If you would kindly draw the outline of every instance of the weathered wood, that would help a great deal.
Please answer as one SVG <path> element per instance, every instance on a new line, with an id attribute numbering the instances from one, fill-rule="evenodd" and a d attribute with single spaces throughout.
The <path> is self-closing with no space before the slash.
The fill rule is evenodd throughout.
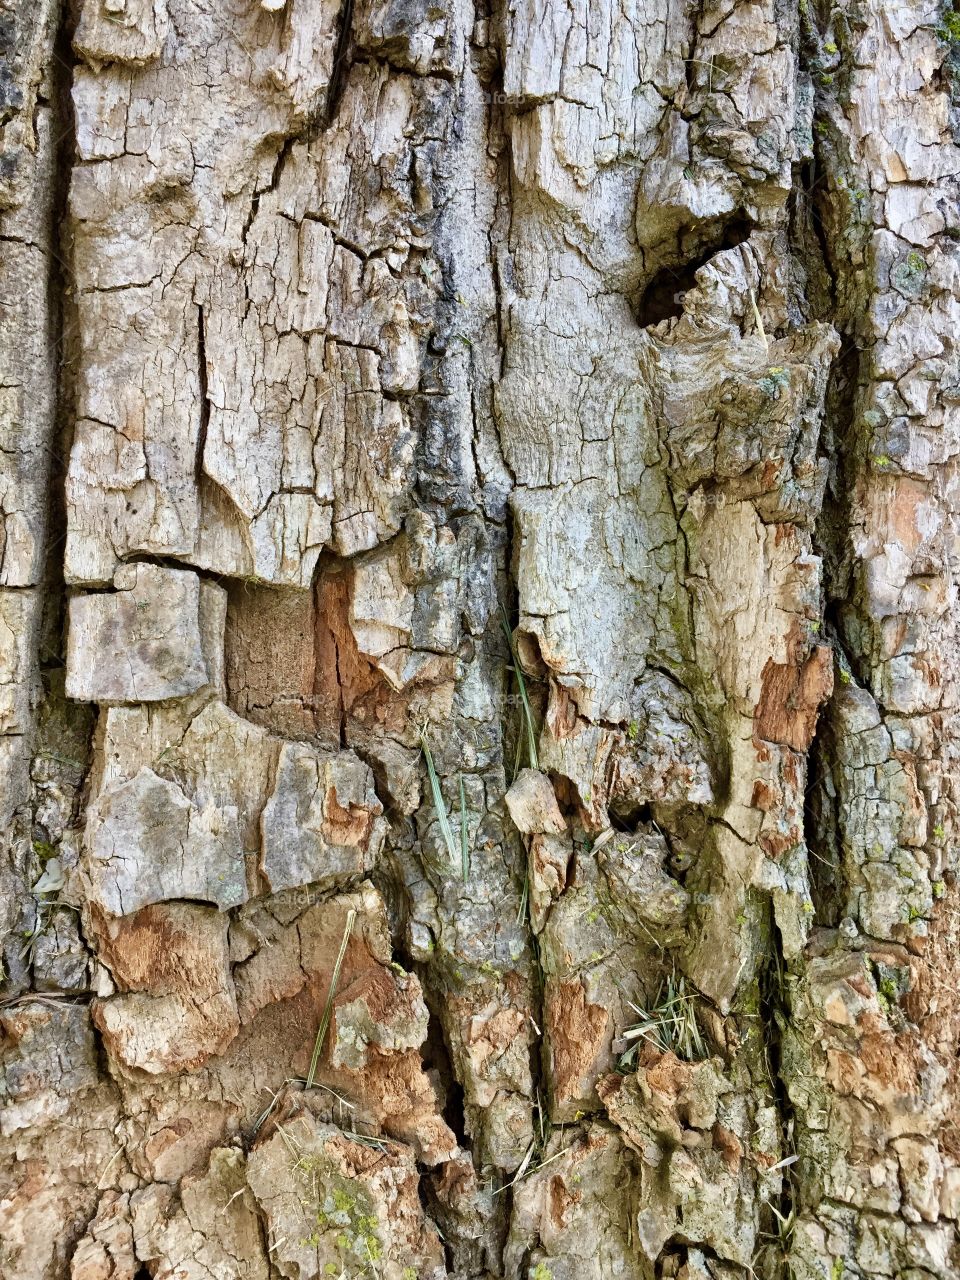
<path id="1" fill-rule="evenodd" d="M 0 0 L 0 1266 L 0 1280 L 276 1277 L 853 1280 L 960 1276 L 960 1173 L 957 634 L 960 17 L 932 4 L 516 0 L 478 8 L 452 0 L 83 0 L 74 7 Z"/>

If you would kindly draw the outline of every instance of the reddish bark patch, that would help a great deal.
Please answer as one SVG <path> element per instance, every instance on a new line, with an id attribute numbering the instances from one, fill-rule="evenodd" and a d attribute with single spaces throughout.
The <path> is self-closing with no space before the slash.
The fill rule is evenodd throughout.
<path id="1" fill-rule="evenodd" d="M 155 904 L 127 917 L 111 918 L 97 910 L 91 911 L 91 933 L 96 935 L 97 956 L 110 968 L 119 995 L 94 1000 L 91 1013 L 111 1056 L 129 1065 L 154 1072 L 195 1070 L 213 1056 L 219 1055 L 235 1037 L 240 1026 L 228 970 L 227 917 L 215 909 L 186 903 Z M 150 1011 L 156 1016 L 149 1020 L 150 1034 L 145 1036 L 140 1021 Z M 167 1004 L 156 997 L 171 997 Z"/>
<path id="2" fill-rule="evenodd" d="M 792 829 L 787 832 L 765 832 L 760 835 L 758 842 L 768 858 L 777 861 L 786 852 L 801 843 L 803 839 L 803 833 L 798 829 Z"/>
<path id="3" fill-rule="evenodd" d="M 577 705 L 567 689 L 557 684 L 551 684 L 549 702 L 545 718 L 546 724 L 556 741 L 563 741 L 578 732 L 578 716 Z M 585 722 L 580 727 L 585 727 Z"/>
<path id="4" fill-rule="evenodd" d="M 718 1122 L 713 1125 L 712 1135 L 714 1148 L 719 1151 L 726 1167 L 731 1173 L 735 1173 L 739 1170 L 743 1153 L 743 1147 L 740 1141 L 734 1133 Z"/>
<path id="5" fill-rule="evenodd" d="M 596 1089 L 599 1097 L 605 1104 L 614 1100 L 624 1085 L 625 1077 L 619 1074 L 609 1074 L 597 1082 Z"/>
<path id="6" fill-rule="evenodd" d="M 751 800 L 751 806 L 764 812 L 768 812 L 774 808 L 777 802 L 775 790 L 767 783 L 761 780 L 755 780 Z"/>
<path id="7" fill-rule="evenodd" d="M 782 752 L 782 777 L 787 786 L 793 788 L 800 788 L 803 784 L 803 771 L 802 767 L 805 757 L 801 754 L 794 751 Z"/>
<path id="8" fill-rule="evenodd" d="M 414 1147 L 420 1160 L 432 1166 L 448 1159 L 457 1151 L 457 1139 L 441 1115 L 441 1101 L 431 1080 L 424 1071 L 420 1054 L 415 1050 L 384 1054 L 371 1047 L 368 1051 L 368 1064 L 361 1070 L 325 1068 L 318 1078 L 343 1095 L 360 1101 L 365 1110 L 386 1133 Z"/>
<path id="9" fill-rule="evenodd" d="M 796 533 L 793 525 L 784 521 L 776 523 L 775 530 L 775 546 L 779 547 L 784 543 L 789 541 L 796 542 Z"/>
<path id="10" fill-rule="evenodd" d="M 644 1069 L 646 1082 L 653 1090 L 674 1102 L 688 1090 L 693 1073 L 692 1064 L 683 1061 L 671 1051 L 661 1053 L 653 1045 L 646 1043 L 638 1064 Z"/>
<path id="11" fill-rule="evenodd" d="M 559 1230 L 565 1229 L 569 1224 L 571 1210 L 582 1201 L 582 1192 L 568 1188 L 562 1175 L 557 1174 L 550 1178 L 547 1190 L 547 1211 L 555 1228 Z"/>
<path id="12" fill-rule="evenodd" d="M 917 1040 L 934 1053 L 947 1070 L 945 1120 L 939 1131 L 941 1150 L 960 1162 L 960 1074 L 957 1070 L 957 1046 L 960 1042 L 960 915 L 957 908 L 957 889 L 952 887 L 946 897 L 936 906 L 922 954 L 912 962 L 912 985 L 902 1002 L 908 1018 L 918 1027 Z"/>
<path id="13" fill-rule="evenodd" d="M 374 824 L 374 813 L 369 809 L 354 805 L 344 807 L 340 805 L 335 787 L 329 787 L 324 802 L 324 817 L 322 825 L 322 834 L 325 840 L 332 844 L 354 846 L 364 848 L 369 840 Z"/>
<path id="14" fill-rule="evenodd" d="M 349 622 L 352 573 L 348 569 L 337 567 L 319 578 L 316 590 L 315 631 L 314 712 L 319 732 L 325 737 L 340 744 L 346 718 L 359 714 L 359 718 L 374 723 L 387 717 L 391 729 L 399 732 L 402 728 L 400 717 L 388 715 L 394 698 L 389 687 L 367 660 L 360 655 Z"/>
<path id="15" fill-rule="evenodd" d="M 399 992 L 391 974 L 388 970 L 372 961 L 369 967 L 364 969 L 356 979 L 340 985 L 336 995 L 335 1006 L 359 1000 L 364 1002 L 374 1022 L 386 1022 L 396 1015 L 399 1006 L 407 1013 L 407 1003 Z M 369 952 L 364 953 L 369 957 Z"/>
<path id="16" fill-rule="evenodd" d="M 756 738 L 787 746 L 798 752 L 807 751 L 813 739 L 820 705 L 832 693 L 833 685 L 832 653 L 828 646 L 817 645 L 805 661 L 797 665 L 776 663 L 768 659 L 763 674 L 761 696 L 754 716 L 754 733 Z"/>
<path id="17" fill-rule="evenodd" d="M 901 476 L 891 480 L 889 488 L 878 497 L 887 535 L 882 541 L 895 541 L 905 548 L 908 553 L 915 553 L 923 540 L 922 523 L 918 516 L 919 511 L 929 500 L 929 487 L 925 482 Z"/>
<path id="18" fill-rule="evenodd" d="M 552 1090 L 555 1101 L 561 1103 L 581 1097 L 581 1084 L 590 1073 L 604 1045 L 610 1016 L 603 1006 L 588 1004 L 582 983 L 574 981 L 560 982 L 547 996 L 545 1013 L 552 1058 Z"/>
<path id="19" fill-rule="evenodd" d="M 106 917 L 99 908 L 93 908 L 92 914 L 97 923 L 97 950 L 99 958 L 110 968 L 114 980 L 121 991 L 148 991 L 152 994 L 177 993 L 187 995 L 196 990 L 209 988 L 212 962 L 219 987 L 223 971 L 219 966 L 220 954 L 211 956 L 202 936 L 188 926 L 195 921 L 189 910 L 198 913 L 196 919 L 216 916 L 216 910 L 197 907 L 184 911 L 182 904 L 157 904 L 145 908 L 131 915 L 116 919 Z"/>
<path id="20" fill-rule="evenodd" d="M 425 690 L 449 685 L 452 692 L 456 669 L 456 658 L 438 655 L 422 667 L 414 684 L 402 692 L 394 690 L 374 664 L 359 651 L 350 623 L 353 577 L 351 568 L 337 564 L 319 578 L 316 590 L 314 653 L 315 661 L 312 704 L 318 733 L 336 746 L 345 740 L 362 740 L 365 735 L 389 734 L 401 741 L 408 737 L 411 723 L 417 720 L 417 704 L 422 700 Z"/>

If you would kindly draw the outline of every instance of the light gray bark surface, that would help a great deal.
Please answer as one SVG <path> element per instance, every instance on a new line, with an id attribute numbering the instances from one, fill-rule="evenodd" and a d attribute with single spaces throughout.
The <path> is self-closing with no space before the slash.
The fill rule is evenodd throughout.
<path id="1" fill-rule="evenodd" d="M 293 1280 L 369 1276 L 392 1280 L 853 1280 L 960 1276 L 960 933 L 957 908 L 960 457 L 960 15 L 931 3 L 632 0 L 231 0 L 0 0 L 0 1277 L 4 1280 Z"/>

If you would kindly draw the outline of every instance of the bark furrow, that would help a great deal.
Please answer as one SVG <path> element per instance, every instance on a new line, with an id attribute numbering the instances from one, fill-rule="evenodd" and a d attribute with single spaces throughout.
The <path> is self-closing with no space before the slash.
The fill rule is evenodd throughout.
<path id="1" fill-rule="evenodd" d="M 0 1280 L 310 1280 L 324 1276 L 480 1280 L 853 1280 L 960 1276 L 957 858 L 960 233 L 956 96 L 960 17 L 929 2 L 745 0 L 502 0 L 79 0 L 0 0 Z"/>

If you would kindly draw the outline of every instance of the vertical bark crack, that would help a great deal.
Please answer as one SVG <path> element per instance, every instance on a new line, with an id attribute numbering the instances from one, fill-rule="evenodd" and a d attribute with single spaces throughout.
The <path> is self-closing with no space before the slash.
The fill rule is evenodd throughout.
<path id="1" fill-rule="evenodd" d="M 324 109 L 324 119 L 328 128 L 335 120 L 350 69 L 354 0 L 342 0 L 337 22 L 335 49 Z"/>

